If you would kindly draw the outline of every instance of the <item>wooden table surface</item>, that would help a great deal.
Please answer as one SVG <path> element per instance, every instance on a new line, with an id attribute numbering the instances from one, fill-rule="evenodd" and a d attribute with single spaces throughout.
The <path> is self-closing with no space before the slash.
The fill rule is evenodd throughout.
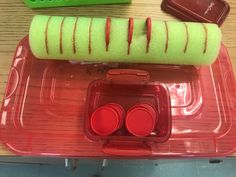
<path id="1" fill-rule="evenodd" d="M 0 3 L 0 104 L 2 104 L 2 100 L 4 93 L 5 88 L 9 70 L 11 64 L 14 51 L 19 40 L 23 38 L 27 34 L 31 19 L 34 15 L 39 14 L 63 15 L 84 16 L 99 16 L 122 17 L 127 17 L 144 18 L 149 16 L 155 19 L 164 20 L 177 20 L 177 19 L 163 12 L 160 7 L 161 0 L 133 0 L 133 3 L 130 5 L 105 5 L 85 7 L 53 8 L 48 9 L 32 10 L 26 7 L 22 0 L 1 0 Z M 227 0 L 231 7 L 231 11 L 228 17 L 222 27 L 223 37 L 223 42 L 227 47 L 233 63 L 234 71 L 236 71 L 236 4 L 236 0 Z M 7 149 L 0 144 L 0 155 L 13 155 Z"/>

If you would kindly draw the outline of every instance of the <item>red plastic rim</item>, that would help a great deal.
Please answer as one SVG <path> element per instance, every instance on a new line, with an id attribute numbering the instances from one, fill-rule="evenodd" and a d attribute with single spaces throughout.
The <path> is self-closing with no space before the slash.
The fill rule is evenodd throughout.
<path id="1" fill-rule="evenodd" d="M 117 112 L 112 108 L 108 106 L 104 106 L 99 108 L 92 114 L 90 122 L 92 130 L 97 134 L 101 136 L 107 136 L 115 132 L 119 127 L 119 116 Z"/>
<path id="2" fill-rule="evenodd" d="M 141 104 L 133 107 L 128 111 L 126 118 L 126 127 L 130 133 L 136 136 L 141 137 L 148 136 L 154 129 L 156 125 L 157 121 L 157 114 L 155 110 L 152 106 L 145 104 Z"/>
<path id="3" fill-rule="evenodd" d="M 154 107 L 148 104 L 138 104 L 140 105 L 136 105 L 132 107 L 132 108 L 128 110 L 128 112 L 133 110 L 135 108 L 144 108 L 148 110 L 149 112 L 150 110 L 150 112 L 153 116 L 156 122 L 158 117 L 156 116 L 157 114 L 157 112 L 155 108 L 152 108 Z"/>
<path id="4" fill-rule="evenodd" d="M 115 110 L 119 116 L 118 115 L 119 122 L 119 126 L 117 127 L 121 128 L 123 124 L 124 120 L 125 112 L 124 108 L 120 105 L 116 103 L 110 103 L 106 105 L 106 106 L 111 108 Z"/>

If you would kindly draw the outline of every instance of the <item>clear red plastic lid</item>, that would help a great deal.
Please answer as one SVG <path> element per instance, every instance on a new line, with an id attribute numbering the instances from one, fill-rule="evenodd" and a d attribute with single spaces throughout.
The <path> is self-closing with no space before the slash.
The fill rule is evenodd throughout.
<path id="1" fill-rule="evenodd" d="M 15 54 L 8 80 L 6 91 L 1 110 L 1 140 L 9 149 L 18 154 L 23 155 L 39 155 L 71 157 L 114 157 L 114 155 L 129 157 L 134 156 L 138 158 L 195 157 L 225 156 L 235 151 L 236 143 L 236 92 L 234 75 L 226 48 L 222 45 L 220 53 L 215 63 L 208 67 L 179 66 L 165 65 L 123 64 L 115 65 L 93 64 L 89 65 L 73 64 L 67 61 L 58 61 L 40 60 L 33 57 L 29 49 L 28 38 L 26 37 L 20 42 Z M 168 89 L 171 103 L 172 123 L 172 133 L 168 141 L 162 143 L 150 142 L 146 144 L 136 141 L 126 146 L 128 142 L 117 140 L 116 145 L 107 143 L 104 147 L 104 140 L 94 141 L 90 140 L 84 131 L 87 90 L 89 85 L 95 80 L 107 80 L 106 73 L 115 67 L 121 69 L 135 69 L 147 71 L 150 77 L 149 83 L 163 83 Z M 109 94 L 100 94 L 99 96 L 106 98 L 104 102 L 93 102 L 98 106 L 103 105 L 113 99 Z M 147 93 L 143 100 L 147 98 L 154 101 L 156 95 Z M 160 137 L 166 135 L 166 129 L 163 130 L 158 128 Z M 162 106 L 156 110 L 162 110 L 169 106 L 168 104 L 157 104 Z M 148 76 L 144 73 L 138 78 L 145 81 Z M 165 122 L 160 122 L 162 116 L 159 115 L 158 124 L 163 126 Z M 120 80 L 119 75 L 112 78 L 116 80 Z M 140 97 L 133 96 L 134 100 L 140 100 Z M 131 107 L 131 105 L 121 105 L 124 107 Z M 155 87 L 148 87 L 151 89 L 157 88 Z M 121 99 L 126 98 L 119 95 Z"/>

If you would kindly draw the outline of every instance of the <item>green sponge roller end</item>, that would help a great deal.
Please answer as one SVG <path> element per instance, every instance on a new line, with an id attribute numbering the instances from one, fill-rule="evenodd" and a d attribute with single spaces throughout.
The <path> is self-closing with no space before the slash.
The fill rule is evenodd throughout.
<path id="1" fill-rule="evenodd" d="M 54 59 L 99 62 L 114 62 L 137 63 L 166 64 L 191 65 L 209 65 L 214 62 L 218 55 L 221 43 L 221 30 L 217 25 L 213 24 L 195 23 L 167 21 L 156 21 L 149 18 L 145 20 L 140 19 L 102 18 L 70 17 L 50 16 L 44 16 L 40 15 L 34 17 L 31 24 L 29 35 L 29 39 L 31 51 L 37 58 L 44 59 Z"/>

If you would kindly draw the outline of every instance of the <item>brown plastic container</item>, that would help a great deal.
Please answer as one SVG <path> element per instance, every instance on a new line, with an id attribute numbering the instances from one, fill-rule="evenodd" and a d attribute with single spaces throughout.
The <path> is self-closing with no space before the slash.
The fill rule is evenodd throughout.
<path id="1" fill-rule="evenodd" d="M 161 7 L 162 9 L 163 10 L 185 21 L 193 21 L 200 22 L 215 23 L 221 26 L 226 18 L 230 10 L 230 7 L 228 3 L 223 0 L 163 0 Z"/>

